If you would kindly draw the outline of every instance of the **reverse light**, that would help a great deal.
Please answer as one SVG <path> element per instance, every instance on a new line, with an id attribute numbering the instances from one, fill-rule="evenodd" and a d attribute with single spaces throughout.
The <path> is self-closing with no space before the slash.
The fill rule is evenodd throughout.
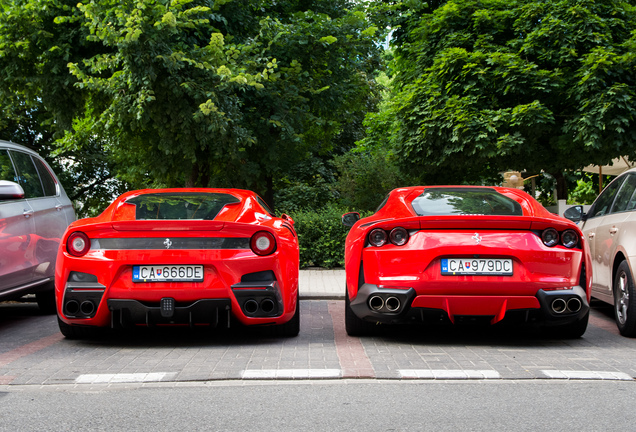
<path id="1" fill-rule="evenodd" d="M 67 248 L 67 252 L 72 255 L 78 257 L 84 256 L 90 249 L 91 244 L 89 239 L 87 235 L 83 232 L 77 231 L 70 234 L 67 240 L 66 244 Z"/>
<path id="2" fill-rule="evenodd" d="M 569 229 L 568 229 L 561 234 L 561 241 L 564 246 L 568 248 L 572 248 L 576 246 L 578 244 L 579 238 L 578 234 L 573 230 Z"/>
<path id="3" fill-rule="evenodd" d="M 371 231 L 368 238 L 370 244 L 376 247 L 380 247 L 387 243 L 387 236 L 386 232 L 382 229 L 376 228 Z"/>
<path id="4" fill-rule="evenodd" d="M 556 229 L 552 228 L 547 228 L 549 229 L 544 230 L 541 235 L 543 243 L 548 247 L 552 247 L 556 246 L 559 242 L 559 234 Z"/>
<path id="5" fill-rule="evenodd" d="M 250 241 L 250 246 L 253 252 L 259 256 L 263 256 L 268 255 L 272 253 L 276 250 L 276 241 L 273 235 L 266 231 L 260 231 L 253 235 Z"/>

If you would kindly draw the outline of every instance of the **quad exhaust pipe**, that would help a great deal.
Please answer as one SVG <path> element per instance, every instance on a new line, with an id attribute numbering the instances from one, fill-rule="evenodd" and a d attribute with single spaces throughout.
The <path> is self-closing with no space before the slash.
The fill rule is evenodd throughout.
<path id="1" fill-rule="evenodd" d="M 582 307 L 582 303 L 580 299 L 575 297 L 573 297 L 567 300 L 560 298 L 554 299 L 551 304 L 551 308 L 553 312 L 557 314 L 561 314 L 566 312 L 575 313 L 580 311 Z"/>
<path id="2" fill-rule="evenodd" d="M 276 304 L 274 300 L 270 298 L 266 298 L 262 299 L 259 303 L 256 299 L 250 298 L 243 303 L 243 310 L 247 315 L 252 316 L 257 315 L 259 311 L 266 315 L 273 313 L 276 309 Z"/>
<path id="3" fill-rule="evenodd" d="M 371 310 L 378 312 L 395 312 L 399 310 L 401 306 L 401 302 L 397 297 L 393 296 L 387 297 L 386 300 L 382 297 L 378 295 L 375 295 L 369 298 L 368 303 Z"/>

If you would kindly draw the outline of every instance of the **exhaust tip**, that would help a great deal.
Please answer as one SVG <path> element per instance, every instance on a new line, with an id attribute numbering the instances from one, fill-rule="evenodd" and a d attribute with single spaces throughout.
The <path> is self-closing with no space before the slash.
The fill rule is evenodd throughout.
<path id="1" fill-rule="evenodd" d="M 393 312 L 397 311 L 400 307 L 401 304 L 399 299 L 396 297 L 392 296 L 387 298 L 385 303 L 386 307 L 386 308 L 389 312 Z"/>
<path id="2" fill-rule="evenodd" d="M 88 300 L 81 302 L 80 308 L 80 312 L 84 315 L 89 315 L 93 314 L 95 310 L 95 306 L 93 302 Z"/>
<path id="3" fill-rule="evenodd" d="M 260 304 L 261 310 L 265 313 L 271 313 L 273 312 L 275 308 L 275 304 L 273 300 L 271 299 L 265 298 L 267 299 L 262 300 Z"/>
<path id="4" fill-rule="evenodd" d="M 65 306 L 66 314 L 69 315 L 76 315 L 80 310 L 80 304 L 75 300 L 70 300 L 66 302 Z"/>
<path id="5" fill-rule="evenodd" d="M 243 306 L 244 310 L 247 314 L 253 314 L 257 312 L 259 306 L 255 299 L 248 299 L 244 304 Z"/>
<path id="6" fill-rule="evenodd" d="M 370 298 L 368 302 L 370 308 L 375 311 L 378 311 L 383 308 L 384 304 L 384 300 L 379 296 L 375 295 Z"/>
<path id="7" fill-rule="evenodd" d="M 552 302 L 551 307 L 554 313 L 560 314 L 566 311 L 567 306 L 565 300 L 560 298 L 557 298 Z"/>
<path id="8" fill-rule="evenodd" d="M 581 310 L 582 305 L 581 301 L 577 298 L 572 298 L 568 300 L 567 305 L 568 310 L 572 312 L 577 312 Z"/>

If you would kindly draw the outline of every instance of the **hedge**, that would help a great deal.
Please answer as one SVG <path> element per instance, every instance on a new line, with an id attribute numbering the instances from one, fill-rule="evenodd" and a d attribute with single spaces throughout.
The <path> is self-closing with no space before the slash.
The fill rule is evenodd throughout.
<path id="1" fill-rule="evenodd" d="M 319 210 L 309 210 L 297 211 L 290 215 L 295 220 L 295 228 L 298 234 L 300 254 L 300 267 L 318 267 L 331 268 L 344 265 L 344 247 L 346 237 L 350 228 L 342 225 L 341 216 L 349 210 L 330 204 Z"/>

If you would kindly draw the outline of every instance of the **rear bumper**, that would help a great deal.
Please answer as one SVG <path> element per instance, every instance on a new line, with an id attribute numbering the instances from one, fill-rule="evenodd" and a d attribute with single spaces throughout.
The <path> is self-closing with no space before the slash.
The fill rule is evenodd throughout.
<path id="1" fill-rule="evenodd" d="M 580 320 L 589 312 L 589 306 L 585 290 L 579 286 L 564 290 L 538 290 L 535 296 L 524 296 L 502 295 L 493 296 L 465 295 L 416 295 L 415 289 L 385 289 L 372 284 L 363 284 L 356 297 L 351 302 L 351 308 L 358 317 L 368 321 L 393 324 L 425 320 L 425 313 L 437 312 L 437 316 L 447 317 L 452 324 L 462 317 L 487 317 L 491 325 L 501 321 L 512 312 L 520 312 L 527 311 L 526 320 L 533 319 L 548 325 L 564 325 Z M 387 302 L 396 298 L 399 308 L 387 307 Z"/>

